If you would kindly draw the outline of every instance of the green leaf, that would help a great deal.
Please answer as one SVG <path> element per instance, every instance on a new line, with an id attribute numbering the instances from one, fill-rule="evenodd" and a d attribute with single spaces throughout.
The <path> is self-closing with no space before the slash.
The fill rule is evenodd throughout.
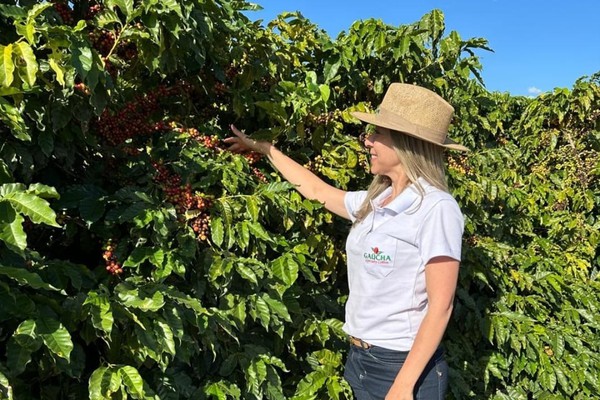
<path id="1" fill-rule="evenodd" d="M 81 217 L 90 225 L 100 220 L 105 213 L 106 197 L 101 197 L 99 198 L 86 198 L 81 200 L 79 204 L 79 209 Z"/>
<path id="2" fill-rule="evenodd" d="M 7 88 L 0 86 L 0 97 L 5 96 L 10 96 L 18 94 L 23 94 L 24 92 L 21 88 L 9 87 Z"/>
<path id="3" fill-rule="evenodd" d="M 1 185 L 12 182 L 14 179 L 10 170 L 8 166 L 4 161 L 5 160 L 0 160 L 0 188 L 2 187 Z"/>
<path id="4" fill-rule="evenodd" d="M 99 367 L 92 373 L 88 382 L 89 400 L 107 400 L 113 398 L 112 393 L 116 393 L 119 389 L 121 385 L 121 375 L 113 368 L 109 368 L 103 366 Z"/>
<path id="5" fill-rule="evenodd" d="M 247 210 L 249 214 L 252 221 L 256 221 L 258 219 L 259 213 L 259 205 L 257 200 L 255 196 L 251 196 L 247 201 L 246 206 L 247 204 Z"/>
<path id="6" fill-rule="evenodd" d="M 86 185 L 75 185 L 71 186 L 67 189 L 61 191 L 61 199 L 58 203 L 58 207 L 63 208 L 74 208 L 79 207 L 82 200 L 87 199 L 95 199 L 106 196 L 105 190 L 98 186 L 90 184 Z"/>
<path id="7" fill-rule="evenodd" d="M 54 148 L 54 137 L 50 129 L 39 132 L 38 139 L 38 144 L 44 155 L 48 157 L 52 155 Z"/>
<path id="8" fill-rule="evenodd" d="M 221 217 L 215 217 L 211 222 L 210 229 L 211 227 L 211 237 L 214 244 L 218 246 L 221 246 L 223 242 L 224 238 L 224 231 L 223 222 Z"/>
<path id="9" fill-rule="evenodd" d="M 4 241 L 10 248 L 18 252 L 24 250 L 27 246 L 27 236 L 22 226 L 24 219 L 21 215 L 17 214 L 13 208 L 6 202 L 0 201 L 0 240 Z"/>
<path id="10" fill-rule="evenodd" d="M 27 21 L 31 21 L 35 20 L 38 16 L 42 14 L 44 10 L 53 6 L 52 3 L 48 2 L 50 3 L 44 3 L 36 4 L 28 11 L 27 16 Z"/>
<path id="11" fill-rule="evenodd" d="M 268 296 L 267 294 L 263 294 L 263 298 L 273 312 L 281 317 L 286 321 L 291 322 L 291 317 L 286 306 L 281 302 Z"/>
<path id="12" fill-rule="evenodd" d="M 11 130 L 12 135 L 18 139 L 24 141 L 31 141 L 31 136 L 29 135 L 28 128 L 23 118 L 19 109 L 14 106 L 6 100 L 0 96 L 0 121 L 4 122 Z"/>
<path id="13" fill-rule="evenodd" d="M 55 188 L 50 186 L 38 183 L 34 183 L 29 185 L 28 189 L 26 191 L 40 197 L 45 198 L 59 199 L 60 195 Z"/>
<path id="14" fill-rule="evenodd" d="M 35 26 L 33 21 L 29 21 L 24 24 L 20 23 L 14 23 L 17 33 L 22 36 L 26 39 L 28 43 L 33 45 L 35 42 L 35 36 L 34 38 L 35 30 Z"/>
<path id="15" fill-rule="evenodd" d="M 54 319 L 50 318 L 42 318 L 36 321 L 36 332 L 42 339 L 47 348 L 59 357 L 69 360 L 73 345 L 70 334 L 62 324 Z"/>
<path id="16" fill-rule="evenodd" d="M 133 0 L 107 0 L 106 5 L 111 8 L 114 8 L 116 5 L 127 18 L 132 12 L 133 10 Z"/>
<path id="17" fill-rule="evenodd" d="M 92 323 L 95 328 L 103 331 L 110 335 L 113 326 L 114 320 L 109 299 L 107 295 L 103 293 L 98 293 L 94 291 L 89 292 L 87 297 L 83 304 L 86 305 L 90 305 L 92 317 Z"/>
<path id="18" fill-rule="evenodd" d="M 331 90 L 330 89 L 328 85 L 320 85 L 319 88 L 321 94 L 321 98 L 323 102 L 323 103 L 327 103 L 330 97 Z"/>
<path id="19" fill-rule="evenodd" d="M 158 290 L 153 293 L 151 297 L 142 292 L 141 294 L 139 288 L 130 288 L 128 284 L 122 283 L 115 288 L 115 291 L 125 306 L 137 308 L 143 311 L 157 311 L 163 307 L 165 303 L 163 294 Z"/>
<path id="20" fill-rule="evenodd" d="M 136 247 L 132 252 L 123 264 L 123 267 L 136 267 L 145 261 L 153 254 L 155 250 L 149 247 Z"/>
<path id="21" fill-rule="evenodd" d="M 56 214 L 47 201 L 33 194 L 24 192 L 13 192 L 3 198 L 8 201 L 9 201 L 15 210 L 29 217 L 34 223 L 38 224 L 42 223 L 56 227 L 61 227 L 56 221 Z"/>
<path id="22" fill-rule="evenodd" d="M 20 183 L 7 183 L 0 186 L 0 197 L 4 197 L 9 194 L 15 192 L 20 191 L 24 191 L 26 190 L 26 186 L 24 184 Z"/>
<path id="23" fill-rule="evenodd" d="M 0 275 L 4 275 L 18 282 L 19 284 L 29 286 L 35 289 L 42 289 L 55 291 L 59 291 L 61 290 L 43 281 L 41 277 L 37 274 L 29 271 L 23 268 L 0 266 Z"/>
<path id="24" fill-rule="evenodd" d="M 268 242 L 272 242 L 272 238 L 269 235 L 260 224 L 253 222 L 248 222 L 247 226 L 252 234 L 254 234 L 254 236 L 264 240 Z"/>
<path id="25" fill-rule="evenodd" d="M 106 389 L 103 389 L 102 385 L 105 380 L 103 379 L 106 372 L 108 372 L 108 368 L 100 366 L 96 369 L 91 375 L 88 382 L 88 388 L 89 396 L 90 400 L 101 400 L 105 399 L 104 393 L 106 392 Z"/>
<path id="26" fill-rule="evenodd" d="M 160 320 L 155 320 L 155 325 L 156 335 L 159 341 L 167 350 L 170 354 L 175 355 L 176 353 L 176 347 L 173 332 L 168 324 Z"/>
<path id="27" fill-rule="evenodd" d="M 2 398 L 6 400 L 13 400 L 13 392 L 12 387 L 9 381 L 5 375 L 1 372 L 0 373 L 0 398 Z"/>
<path id="28" fill-rule="evenodd" d="M 165 0 L 160 2 L 164 9 L 170 11 L 174 11 L 180 18 L 184 18 L 183 13 L 182 15 L 181 5 L 175 0 Z"/>
<path id="29" fill-rule="evenodd" d="M 55 58 L 51 57 L 48 61 L 51 68 L 56 74 L 56 79 L 59 84 L 63 87 L 66 85 L 64 77 L 65 73 L 65 70 L 60 66 Z"/>
<path id="30" fill-rule="evenodd" d="M 37 72 L 39 68 L 36 58 L 30 45 L 24 42 L 18 42 L 16 49 L 17 50 L 16 54 L 19 54 L 25 63 L 24 73 L 21 77 L 30 87 L 34 86 L 36 79 Z"/>
<path id="31" fill-rule="evenodd" d="M 133 398 L 140 399 L 144 398 L 145 395 L 143 385 L 144 387 L 144 383 L 138 371 L 134 367 L 125 365 L 119 369 L 119 374 L 129 393 Z"/>
<path id="32" fill-rule="evenodd" d="M 261 185 L 258 190 L 256 194 L 275 194 L 289 191 L 295 187 L 291 184 L 285 181 L 280 182 L 273 182 L 266 185 Z"/>
<path id="33" fill-rule="evenodd" d="M 0 85 L 6 87 L 10 87 L 14 79 L 13 72 L 14 74 L 15 67 L 12 56 L 13 54 L 13 44 L 10 44 L 6 46 L 0 46 Z"/>
<path id="34" fill-rule="evenodd" d="M 337 75 L 339 69 L 341 65 L 341 60 L 340 62 L 339 57 L 333 64 L 328 61 L 325 64 L 323 72 L 325 81 L 325 83 L 330 83 Z"/>
<path id="35" fill-rule="evenodd" d="M 269 307 L 265 300 L 261 297 L 255 297 L 255 301 L 254 303 L 256 312 L 264 328 L 268 329 L 269 324 L 270 320 L 270 314 Z"/>
<path id="36" fill-rule="evenodd" d="M 0 4 L 0 13 L 4 16 L 12 18 L 18 21 L 23 20 L 27 17 L 27 13 L 25 8 L 21 5 L 22 6 L 15 6 L 3 4 Z"/>
<path id="37" fill-rule="evenodd" d="M 289 287 L 297 280 L 299 268 L 298 265 L 291 257 L 285 255 L 280 257 L 273 261 L 271 269 L 276 278 L 280 279 L 285 285 Z"/>
<path id="38" fill-rule="evenodd" d="M 236 269 L 238 273 L 239 273 L 241 277 L 255 284 L 256 285 L 258 285 L 258 280 L 253 270 L 249 267 L 240 262 L 241 263 L 236 263 Z"/>
<path id="39" fill-rule="evenodd" d="M 241 249 L 245 249 L 248 247 L 250 238 L 250 233 L 248 227 L 248 223 L 247 221 L 243 221 L 235 225 L 237 229 L 236 241 L 238 245 Z"/>
<path id="40" fill-rule="evenodd" d="M 117 13 L 112 10 L 108 8 L 104 8 L 97 16 L 97 23 L 99 28 L 103 28 L 109 25 L 116 23 L 120 24 L 122 22 L 121 21 Z"/>
<path id="41" fill-rule="evenodd" d="M 71 59 L 72 63 L 79 75 L 83 78 L 87 77 L 88 73 L 92 70 L 93 64 L 93 57 L 92 50 L 88 46 L 86 42 L 74 40 L 70 48 L 71 52 Z"/>
<path id="42" fill-rule="evenodd" d="M 549 368 L 544 370 L 540 370 L 540 374 L 539 372 L 538 377 L 540 383 L 542 387 L 543 388 L 551 392 L 554 391 L 557 381 L 557 379 L 553 369 Z"/>
<path id="43" fill-rule="evenodd" d="M 20 345 L 13 339 L 15 338 L 10 338 L 8 341 L 6 351 L 6 358 L 7 356 L 6 364 L 9 369 L 14 376 L 21 374 L 25 369 L 27 365 L 31 360 L 31 352 Z"/>
<path id="44" fill-rule="evenodd" d="M 13 337 L 17 343 L 25 349 L 31 352 L 37 351 L 42 345 L 42 341 L 36 333 L 36 324 L 34 320 L 29 319 L 24 321 L 18 326 L 13 335 Z"/>

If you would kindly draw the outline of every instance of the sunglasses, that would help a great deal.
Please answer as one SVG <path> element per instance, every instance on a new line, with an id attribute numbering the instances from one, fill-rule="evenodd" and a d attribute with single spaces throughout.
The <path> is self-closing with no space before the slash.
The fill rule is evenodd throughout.
<path id="1" fill-rule="evenodd" d="M 378 132 L 376 127 L 374 126 L 367 126 L 367 127 L 358 137 L 359 142 L 362 147 L 365 147 L 365 143 L 366 139 L 372 135 L 381 132 Z"/>
<path id="2" fill-rule="evenodd" d="M 369 135 L 367 132 L 362 132 L 358 137 L 359 143 L 363 146 L 366 139 Z"/>

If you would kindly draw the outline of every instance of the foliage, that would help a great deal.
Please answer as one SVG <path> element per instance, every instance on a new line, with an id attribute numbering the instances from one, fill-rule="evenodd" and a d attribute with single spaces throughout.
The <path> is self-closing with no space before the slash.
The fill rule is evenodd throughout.
<path id="1" fill-rule="evenodd" d="M 220 144 L 231 122 L 278 143 L 286 152 L 344 190 L 364 187 L 369 180 L 366 157 L 354 137 L 360 128 L 349 112 L 374 108 L 390 81 L 412 82 L 427 86 L 451 100 L 457 110 L 452 135 L 475 150 L 467 157 L 448 155 L 450 182 L 467 218 L 467 234 L 455 315 L 446 340 L 452 371 L 452 395 L 456 398 L 593 398 L 598 390 L 598 268 L 599 79 L 580 79 L 571 90 L 557 90 L 533 100 L 485 91 L 479 75 L 481 66 L 475 52 L 489 49 L 484 38 L 463 40 L 457 32 L 445 33 L 443 14 L 436 9 L 413 24 L 393 28 L 375 20 L 358 21 L 334 40 L 296 12 L 283 14 L 265 28 L 243 15 L 257 6 L 234 0 L 187 1 L 117 0 L 48 3 L 0 1 L 0 240 L 0 343 L 0 397 L 12 399 L 81 398 L 236 398 L 301 399 L 353 397 L 341 374 L 347 345 L 341 328 L 346 291 L 343 244 L 348 225 L 327 213 L 319 204 L 304 200 L 256 155 L 239 156 L 223 150 Z"/>

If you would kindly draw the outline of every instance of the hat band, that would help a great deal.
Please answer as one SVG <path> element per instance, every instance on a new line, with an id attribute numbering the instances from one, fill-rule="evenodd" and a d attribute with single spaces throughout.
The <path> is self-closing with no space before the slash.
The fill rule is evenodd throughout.
<path id="1" fill-rule="evenodd" d="M 430 128 L 411 122 L 392 111 L 385 108 L 380 108 L 378 114 L 381 118 L 393 126 L 398 127 L 398 129 L 392 129 L 411 134 L 412 135 L 420 137 L 427 141 L 433 142 L 441 145 L 445 143 L 446 133 L 435 131 Z"/>

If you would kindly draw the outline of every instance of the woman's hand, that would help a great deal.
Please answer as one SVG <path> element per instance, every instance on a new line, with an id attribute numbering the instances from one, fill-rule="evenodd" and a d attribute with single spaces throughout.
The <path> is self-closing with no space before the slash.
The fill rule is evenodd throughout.
<path id="1" fill-rule="evenodd" d="M 239 130 L 233 125 L 229 126 L 236 137 L 230 137 L 223 139 L 223 143 L 229 145 L 228 150 L 235 153 L 242 153 L 252 151 L 257 152 L 264 155 L 268 155 L 270 151 L 273 146 L 270 142 L 266 141 L 259 141 L 249 138 L 246 134 Z"/>
<path id="2" fill-rule="evenodd" d="M 414 400 L 413 388 L 406 388 L 406 386 L 396 385 L 398 384 L 393 384 L 386 396 L 384 400 Z"/>

